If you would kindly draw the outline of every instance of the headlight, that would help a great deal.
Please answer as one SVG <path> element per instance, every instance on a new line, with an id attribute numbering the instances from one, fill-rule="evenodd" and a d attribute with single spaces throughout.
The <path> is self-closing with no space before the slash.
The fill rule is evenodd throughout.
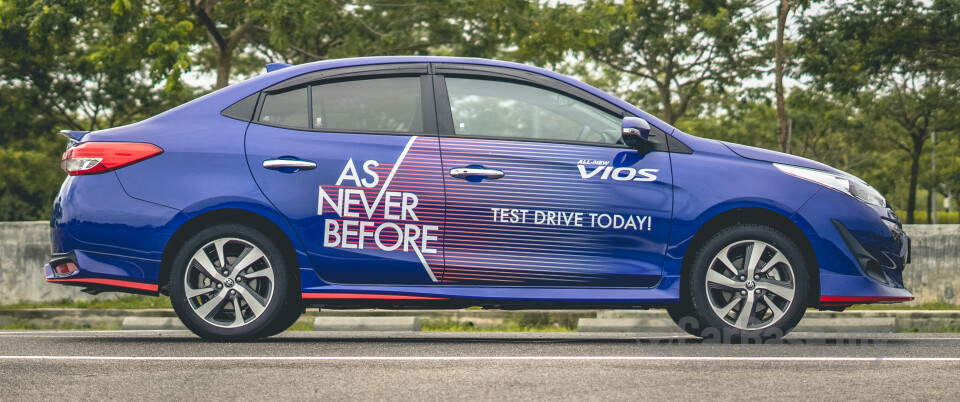
<path id="1" fill-rule="evenodd" d="M 782 164 L 774 163 L 775 167 L 786 174 L 807 180 L 844 193 L 849 195 L 871 205 L 882 207 L 886 206 L 886 201 L 880 193 L 868 184 L 853 176 L 849 175 L 839 175 L 825 171 Z"/>

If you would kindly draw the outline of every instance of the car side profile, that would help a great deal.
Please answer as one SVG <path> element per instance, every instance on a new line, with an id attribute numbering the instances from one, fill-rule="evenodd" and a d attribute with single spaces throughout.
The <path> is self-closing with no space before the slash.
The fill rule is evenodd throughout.
<path id="1" fill-rule="evenodd" d="M 664 308 L 688 332 L 701 337 L 778 338 L 794 327 L 808 307 L 840 310 L 854 304 L 913 300 L 901 280 L 911 243 L 881 194 L 856 177 L 805 158 L 692 136 L 623 101 L 577 80 L 535 67 L 483 59 L 414 56 L 341 59 L 294 66 L 269 65 L 268 73 L 224 88 L 136 124 L 94 132 L 63 132 L 71 141 L 61 163 L 68 175 L 56 199 L 51 225 L 53 258 L 45 267 L 47 282 L 84 287 L 89 292 L 113 291 L 168 296 L 185 326 L 203 338 L 225 342 L 273 336 L 289 327 L 307 307 L 332 308 Z"/>

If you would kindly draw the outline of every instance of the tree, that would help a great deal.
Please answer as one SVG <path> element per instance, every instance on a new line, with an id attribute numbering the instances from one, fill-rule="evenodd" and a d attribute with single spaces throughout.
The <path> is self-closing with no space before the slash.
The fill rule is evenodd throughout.
<path id="1" fill-rule="evenodd" d="M 150 12 L 147 3 L 99 1 L 88 2 L 63 0 L 45 5 L 30 1 L 20 0 L 0 3 L 0 34 L 4 39 L 0 45 L 0 84 L 35 97 L 35 111 L 43 117 L 54 121 L 59 128 L 87 131 L 127 124 L 160 111 L 193 94 L 176 91 L 164 91 L 157 88 L 159 82 L 168 77 L 174 81 L 187 67 L 179 40 L 184 39 L 191 28 L 189 24 L 171 23 L 158 13 Z"/>
<path id="2" fill-rule="evenodd" d="M 89 131 L 131 123 L 175 105 L 192 96 L 192 92 L 178 86 L 176 77 L 190 65 L 184 62 L 184 48 L 179 46 L 190 26 L 171 22 L 144 2 L 130 1 L 75 1 L 65 0 L 41 2 L 14 0 L 0 3 L 0 98 L 0 174 L 0 220 L 46 219 L 64 174 L 59 168 L 59 158 L 64 148 L 64 140 L 55 134 L 58 129 Z M 165 77 L 172 77 L 167 91 L 161 83 Z"/>
<path id="3" fill-rule="evenodd" d="M 881 130 L 877 136 L 891 146 L 905 153 L 910 160 L 907 209 L 907 222 L 913 224 L 921 157 L 931 132 L 945 133 L 957 130 L 958 84 L 939 68 L 950 59 L 936 50 L 940 41 L 960 41 L 960 37 L 932 39 L 930 28 L 954 17 L 940 14 L 951 7 L 929 8 L 912 0 L 869 0 L 850 4 L 831 4 L 824 13 L 804 20 L 801 30 L 804 37 L 800 45 L 804 57 L 803 70 L 812 76 L 816 85 L 838 93 L 856 94 L 866 90 L 876 93 L 876 100 L 861 105 L 864 111 L 875 118 L 897 126 L 897 130 Z"/>
<path id="4" fill-rule="evenodd" d="M 516 0 L 465 0 L 453 2 L 441 0 L 399 0 L 388 2 L 325 0 L 314 1 L 292 0 L 262 1 L 234 0 L 188 0 L 191 16 L 183 16 L 201 28 L 213 55 L 212 70 L 216 72 L 216 89 L 227 86 L 233 70 L 234 57 L 250 56 L 251 52 L 269 60 L 299 63 L 335 58 L 378 55 L 419 54 L 438 52 L 480 57 L 492 57 L 500 51 L 503 45 L 515 39 L 513 28 L 535 5 L 528 1 Z M 179 1 L 161 0 L 164 9 L 172 11 L 183 7 Z"/>
<path id="5" fill-rule="evenodd" d="M 783 85 L 784 65 L 784 40 L 786 23 L 790 8 L 790 4 L 789 0 L 780 0 L 780 5 L 778 9 L 777 22 L 777 34 L 775 46 L 775 87 L 777 108 L 778 130 L 777 140 L 778 142 L 778 148 L 780 152 L 787 152 L 788 148 L 788 122 L 785 107 L 784 89 Z"/>
<path id="6" fill-rule="evenodd" d="M 540 62 L 560 60 L 566 51 L 578 52 L 612 75 L 624 76 L 626 80 L 610 79 L 615 84 L 642 82 L 638 92 L 651 86 L 659 100 L 659 115 L 671 125 L 686 116 L 712 92 L 722 93 L 745 78 L 756 75 L 766 61 L 765 40 L 769 33 L 768 17 L 757 11 L 758 1 L 748 0 L 716 1 L 691 1 L 629 0 L 620 3 L 610 0 L 589 0 L 581 7 L 562 7 L 541 13 L 541 18 L 545 23 L 534 29 L 533 40 L 522 42 L 516 57 Z M 534 57 L 539 53 L 548 53 L 548 57 Z M 562 23 L 565 27 L 555 27 L 550 23 Z M 647 95 L 634 95 L 634 100 Z"/>

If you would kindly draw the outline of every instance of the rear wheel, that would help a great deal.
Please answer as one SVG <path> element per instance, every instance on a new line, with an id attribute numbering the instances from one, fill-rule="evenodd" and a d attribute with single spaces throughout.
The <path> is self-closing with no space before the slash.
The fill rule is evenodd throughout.
<path id="1" fill-rule="evenodd" d="M 204 229 L 185 242 L 173 262 L 170 281 L 170 295 L 174 309 L 187 328 L 205 339 L 219 341 L 243 341 L 271 335 L 286 329 L 292 323 L 290 309 L 291 292 L 299 290 L 291 288 L 296 284 L 279 249 L 266 236 L 249 226 L 233 224 L 223 224 Z M 280 331 L 275 329 L 286 324 Z"/>
<path id="2" fill-rule="evenodd" d="M 694 258 L 689 273 L 684 279 L 681 304 L 668 310 L 672 318 L 686 331 L 694 335 L 734 342 L 751 338 L 762 340 L 783 336 L 799 322 L 805 311 L 810 280 L 807 265 L 799 248 L 784 234 L 770 227 L 752 224 L 740 224 L 723 230 L 706 241 Z"/>

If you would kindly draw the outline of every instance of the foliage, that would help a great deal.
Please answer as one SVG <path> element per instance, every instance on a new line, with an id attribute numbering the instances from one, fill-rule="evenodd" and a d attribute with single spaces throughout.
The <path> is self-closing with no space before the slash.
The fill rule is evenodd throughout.
<path id="1" fill-rule="evenodd" d="M 554 68 L 621 97 L 695 135 L 777 149 L 777 111 L 769 78 L 772 74 L 775 19 L 767 0 L 588 0 L 579 3 L 514 0 L 356 0 L 4 0 L 0 4 L 0 178 L 0 219 L 48 219 L 51 204 L 64 175 L 57 167 L 64 143 L 55 130 L 97 130 L 136 122 L 208 91 L 262 72 L 264 62 L 299 63 L 354 56 L 421 54 L 503 58 Z M 919 199 L 930 187 L 944 196 L 960 194 L 960 0 L 893 0 L 829 1 L 811 10 L 807 0 L 788 2 L 797 9 L 795 40 L 784 43 L 788 73 L 801 84 L 786 93 L 786 111 L 792 122 L 792 153 L 827 163 L 865 179 L 879 189 L 895 208 L 923 212 L 927 203 Z M 185 74 L 217 75 L 217 83 L 208 88 L 189 88 Z M 937 172 L 930 173 L 931 132 L 936 132 Z M 912 211 L 907 220 L 924 221 Z"/>
<path id="2" fill-rule="evenodd" d="M 503 45 L 515 40 L 519 27 L 535 7 L 535 3 L 523 0 L 399 0 L 388 2 L 347 2 L 335 0 L 304 1 L 300 0 L 259 1 L 239 0 L 188 0 L 188 6 L 177 0 L 157 0 L 160 10 L 167 10 L 197 27 L 194 33 L 209 45 L 200 58 L 205 69 L 217 72 L 217 89 L 226 86 L 233 72 L 233 61 L 238 58 L 245 73 L 252 62 L 273 61 L 300 63 L 327 59 L 360 56 L 439 53 L 475 57 L 491 57 L 499 53 Z"/>
<path id="3" fill-rule="evenodd" d="M 60 187 L 52 184 L 61 182 L 66 175 L 59 169 L 59 158 L 48 153 L 29 150 L 19 150 L 0 148 L 0 177 L 4 178 L 0 182 L 0 220 L 9 221 L 43 219 L 49 217 L 52 210 L 53 199 Z"/>
<path id="4" fill-rule="evenodd" d="M 803 57 L 802 67 L 812 78 L 816 87 L 841 94 L 861 94 L 859 110 L 876 123 L 872 132 L 861 132 L 861 135 L 871 135 L 889 149 L 899 151 L 909 162 L 909 167 L 899 170 L 907 174 L 907 222 L 914 222 L 921 162 L 932 132 L 936 131 L 947 137 L 960 136 L 960 87 L 953 72 L 944 68 L 956 62 L 956 51 L 943 47 L 943 42 L 958 43 L 960 35 L 954 19 L 958 1 L 952 0 L 939 1 L 929 8 L 914 0 L 867 0 L 853 3 L 831 3 L 825 12 L 802 21 L 800 51 Z"/>
<path id="5" fill-rule="evenodd" d="M 544 23 L 543 34 L 521 42 L 516 57 L 537 62 L 557 63 L 568 50 L 581 54 L 597 65 L 615 87 L 625 82 L 640 84 L 637 88 L 619 92 L 628 101 L 641 103 L 668 123 L 675 123 L 700 103 L 710 92 L 723 93 L 730 87 L 756 74 L 769 57 L 765 41 L 770 32 L 770 17 L 756 12 L 760 2 L 750 0 L 698 1 L 629 0 L 622 2 L 608 0 L 589 0 L 581 8 L 569 7 L 544 13 L 549 24 Z M 656 96 L 657 102 L 651 102 L 650 94 Z M 563 11 L 576 16 L 564 16 Z"/>

